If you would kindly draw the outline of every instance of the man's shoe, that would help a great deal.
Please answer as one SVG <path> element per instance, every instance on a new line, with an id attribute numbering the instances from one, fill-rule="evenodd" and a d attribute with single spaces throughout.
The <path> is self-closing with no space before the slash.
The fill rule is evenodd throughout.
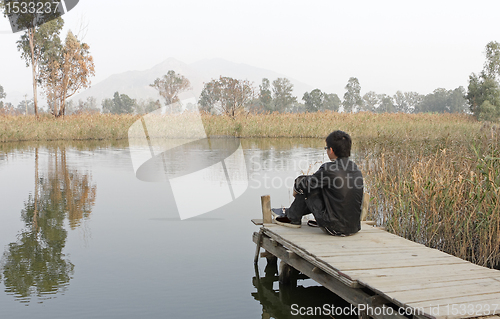
<path id="1" fill-rule="evenodd" d="M 319 226 L 316 220 L 308 220 L 307 225 L 313 227 L 319 227 Z"/>
<path id="2" fill-rule="evenodd" d="M 281 208 L 272 208 L 271 210 L 272 214 L 275 218 L 280 217 L 285 217 L 288 210 L 288 208 L 284 208 L 285 207 Z"/>
<path id="3" fill-rule="evenodd" d="M 292 222 L 288 217 L 284 216 L 285 217 L 279 217 L 275 218 L 275 220 L 276 224 L 287 227 L 294 228 L 300 228 L 301 226 L 301 222 Z"/>

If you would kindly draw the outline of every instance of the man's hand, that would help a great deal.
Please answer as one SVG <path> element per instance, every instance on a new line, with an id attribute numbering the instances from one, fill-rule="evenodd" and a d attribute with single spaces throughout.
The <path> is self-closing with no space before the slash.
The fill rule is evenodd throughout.
<path id="1" fill-rule="evenodd" d="M 295 179 L 293 189 L 293 195 L 295 198 L 297 194 L 303 194 L 303 191 L 299 188 L 298 187 L 304 178 L 308 176 L 309 175 L 300 175 Z M 297 190 L 298 188 L 298 192 Z"/>

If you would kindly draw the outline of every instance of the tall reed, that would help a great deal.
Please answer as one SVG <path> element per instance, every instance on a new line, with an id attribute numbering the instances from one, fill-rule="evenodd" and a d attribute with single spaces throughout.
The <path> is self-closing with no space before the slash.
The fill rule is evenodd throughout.
<path id="1" fill-rule="evenodd" d="M 496 267 L 500 264 L 500 127 L 485 125 L 474 138 L 458 134 L 452 138 L 427 140 L 409 144 L 395 137 L 392 141 L 382 141 L 378 144 L 383 146 L 377 150 L 372 147 L 360 146 L 358 156 L 361 160 L 371 199 L 370 214 L 379 224 L 386 225 L 389 231 L 409 239 L 446 252 L 483 266 Z"/>
<path id="2" fill-rule="evenodd" d="M 112 140 L 123 139 L 127 137 L 128 128 L 139 117 L 132 115 L 123 115 L 84 114 L 80 115 L 72 115 L 61 118 L 57 118 L 47 115 L 42 115 L 38 121 L 34 116 L 22 116 L 0 115 L 0 142 L 27 141 L 77 140 Z"/>

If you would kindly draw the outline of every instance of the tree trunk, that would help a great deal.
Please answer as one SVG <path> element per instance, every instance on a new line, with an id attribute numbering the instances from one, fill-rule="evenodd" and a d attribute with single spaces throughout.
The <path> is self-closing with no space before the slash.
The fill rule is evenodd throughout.
<path id="1" fill-rule="evenodd" d="M 35 209 L 34 207 L 33 224 L 33 228 L 36 232 L 38 229 L 38 207 L 39 191 L 39 187 L 38 166 L 38 146 L 35 150 L 35 186 L 34 203 Z"/>
<path id="2" fill-rule="evenodd" d="M 53 101 L 53 113 L 56 118 L 58 115 L 59 110 L 58 107 L 58 102 L 56 98 L 54 98 Z"/>
<path id="3" fill-rule="evenodd" d="M 62 100 L 62 104 L 59 114 L 59 116 L 64 116 L 65 114 L 65 105 L 66 101 L 66 97 L 65 93 Z"/>
<path id="4" fill-rule="evenodd" d="M 36 68 L 36 60 L 34 56 L 34 34 L 35 30 L 34 27 L 28 29 L 29 44 L 30 46 L 31 54 L 32 76 L 33 83 L 34 105 L 34 110 L 36 119 L 38 119 L 37 100 L 37 89 Z"/>
<path id="5" fill-rule="evenodd" d="M 65 114 L 65 109 L 67 96 L 67 92 L 68 82 L 65 74 L 63 77 L 62 86 L 61 91 L 62 89 L 62 94 L 61 105 L 58 116 L 64 116 Z"/>

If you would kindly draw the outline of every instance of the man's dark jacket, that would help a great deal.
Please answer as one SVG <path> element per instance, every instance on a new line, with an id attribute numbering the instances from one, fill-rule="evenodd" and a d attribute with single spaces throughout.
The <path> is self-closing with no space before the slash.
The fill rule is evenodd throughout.
<path id="1" fill-rule="evenodd" d="M 312 175 L 307 175 L 299 176 L 295 181 L 295 190 L 306 195 L 306 204 L 315 217 L 317 222 L 320 227 L 326 227 L 332 229 L 337 233 L 346 234 L 356 233 L 361 229 L 360 220 L 363 192 L 363 179 L 362 174 L 355 163 L 346 158 L 339 158 L 333 161 L 325 163 Z"/>

